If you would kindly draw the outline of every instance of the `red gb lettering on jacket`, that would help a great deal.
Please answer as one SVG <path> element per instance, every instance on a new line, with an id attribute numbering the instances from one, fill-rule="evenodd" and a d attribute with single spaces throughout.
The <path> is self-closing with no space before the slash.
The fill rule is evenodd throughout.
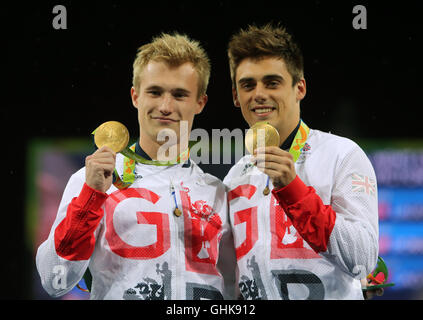
<path id="1" fill-rule="evenodd" d="M 216 267 L 218 256 L 218 246 L 222 233 L 222 222 L 219 216 L 212 207 L 207 204 L 205 200 L 199 200 L 192 202 L 189 193 L 189 189 L 184 186 L 180 193 L 182 203 L 184 219 L 185 254 L 186 270 L 199 273 L 218 275 Z"/>
<path id="2" fill-rule="evenodd" d="M 270 210 L 271 232 L 272 236 L 271 245 L 271 259 L 291 258 L 294 259 L 308 259 L 319 258 L 320 256 L 311 249 L 293 226 L 291 220 L 289 219 L 272 194 L 270 201 Z"/>
<path id="3" fill-rule="evenodd" d="M 258 239 L 257 222 L 257 206 L 252 207 L 237 211 L 234 214 L 233 222 L 235 226 L 245 222 L 245 239 L 236 249 L 236 255 L 238 260 L 248 253 L 251 250 Z M 232 190 L 228 194 L 228 203 L 238 198 L 243 197 L 250 199 L 255 193 L 257 188 L 253 185 L 247 184 L 245 185 L 241 185 Z M 235 236 L 237 236 L 237 232 Z"/>
<path id="4" fill-rule="evenodd" d="M 156 242 L 150 245 L 144 246 L 133 246 L 125 242 L 117 233 L 114 225 L 113 218 L 116 206 L 123 200 L 131 198 L 138 198 L 146 200 L 154 204 L 159 200 L 160 196 L 150 190 L 143 188 L 127 188 L 129 189 L 120 190 L 113 192 L 108 198 L 105 205 L 106 213 L 106 220 L 107 228 L 105 236 L 112 251 L 122 257 L 134 259 L 152 259 L 162 255 L 170 248 L 169 218 L 166 213 L 156 212 L 146 212 L 140 211 L 135 213 L 138 224 L 150 224 L 156 226 Z"/>

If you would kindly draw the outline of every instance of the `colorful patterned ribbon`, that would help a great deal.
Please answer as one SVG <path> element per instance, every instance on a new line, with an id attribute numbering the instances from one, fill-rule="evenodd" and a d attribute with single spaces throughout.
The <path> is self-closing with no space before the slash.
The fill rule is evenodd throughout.
<path id="1" fill-rule="evenodd" d="M 168 166 L 187 161 L 189 158 L 189 149 L 188 149 L 179 155 L 176 160 L 172 161 L 162 161 L 148 160 L 135 153 L 135 149 L 136 143 L 134 144 L 120 152 L 124 155 L 124 160 L 123 175 L 121 179 L 115 167 L 114 172 L 114 186 L 119 189 L 125 189 L 134 183 L 135 179 L 135 166 L 137 162 L 143 164 L 159 166 Z"/>
<path id="2" fill-rule="evenodd" d="M 294 163 L 297 161 L 302 151 L 307 139 L 310 130 L 308 126 L 301 120 L 300 126 L 297 132 L 289 150 L 289 151 L 293 156 Z M 268 175 L 265 189 L 262 191 L 265 196 L 269 194 L 270 192 L 269 185 L 270 179 Z"/>
<path id="3" fill-rule="evenodd" d="M 308 126 L 301 120 L 300 126 L 293 141 L 289 151 L 292 155 L 295 163 L 298 159 L 306 142 L 308 135 L 310 130 Z"/>

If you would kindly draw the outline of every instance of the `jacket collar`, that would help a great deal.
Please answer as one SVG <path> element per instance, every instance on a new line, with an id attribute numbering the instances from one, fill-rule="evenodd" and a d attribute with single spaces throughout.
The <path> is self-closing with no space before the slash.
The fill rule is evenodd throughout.
<path id="1" fill-rule="evenodd" d="M 297 132 L 299 128 L 301 123 L 301 119 L 300 119 L 296 127 L 290 134 L 287 138 L 282 144 L 280 148 L 283 150 L 289 150 L 292 144 Z"/>

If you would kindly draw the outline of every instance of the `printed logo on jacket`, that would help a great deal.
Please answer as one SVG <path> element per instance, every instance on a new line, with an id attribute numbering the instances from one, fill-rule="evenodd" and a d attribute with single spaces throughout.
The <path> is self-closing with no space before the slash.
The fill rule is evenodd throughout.
<path id="1" fill-rule="evenodd" d="M 162 195 L 146 188 L 131 188 L 115 191 L 107 198 L 105 206 L 106 228 L 105 237 L 112 252 L 123 258 L 139 260 L 151 260 L 162 256 L 170 250 L 184 250 L 185 262 L 183 268 L 187 271 L 204 274 L 219 275 L 216 266 L 218 255 L 218 245 L 222 235 L 222 221 L 218 214 L 206 201 L 193 199 L 189 188 L 181 183 L 179 194 L 182 204 L 183 215 L 175 219 L 183 219 L 183 225 L 184 239 L 178 237 L 181 231 L 171 225 L 172 207 L 168 200 L 168 194 Z M 124 292 L 124 299 L 143 299 L 147 300 L 162 299 L 171 299 L 172 262 L 166 257 L 167 261 L 160 260 L 155 266 L 156 280 L 145 275 Z M 187 290 L 192 287 L 191 293 L 187 292 L 187 296 L 193 296 L 201 284 L 187 283 Z M 211 287 L 203 293 L 207 295 L 212 291 L 212 298 L 217 299 L 221 298 L 220 292 Z M 178 232 L 178 236 L 173 238 L 170 232 Z M 173 243 L 175 238 L 180 243 Z M 183 265 L 179 260 L 179 265 Z"/>

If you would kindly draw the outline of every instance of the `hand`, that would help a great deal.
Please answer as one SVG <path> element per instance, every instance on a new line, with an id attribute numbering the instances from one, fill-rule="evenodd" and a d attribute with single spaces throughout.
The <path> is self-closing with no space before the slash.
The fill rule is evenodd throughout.
<path id="1" fill-rule="evenodd" d="M 372 299 L 375 295 L 377 296 L 381 296 L 384 294 L 384 290 L 383 288 L 371 289 L 371 288 L 373 285 L 366 280 L 368 279 L 361 279 L 361 282 L 362 288 L 366 288 L 370 289 L 363 292 L 364 294 L 365 299 L 368 300 Z"/>
<path id="2" fill-rule="evenodd" d="M 258 169 L 268 175 L 272 181 L 273 184 L 276 190 L 287 185 L 295 179 L 296 173 L 294 164 L 293 157 L 290 153 L 277 147 L 271 146 L 270 147 L 258 148 L 254 151 L 253 160 L 255 162 Z"/>
<path id="3" fill-rule="evenodd" d="M 113 179 L 113 172 L 115 167 L 116 155 L 114 151 L 109 148 L 105 146 L 95 151 L 92 155 L 87 156 L 85 160 L 86 172 L 86 184 L 92 188 L 102 192 L 106 192 L 110 187 L 112 183 Z"/>

